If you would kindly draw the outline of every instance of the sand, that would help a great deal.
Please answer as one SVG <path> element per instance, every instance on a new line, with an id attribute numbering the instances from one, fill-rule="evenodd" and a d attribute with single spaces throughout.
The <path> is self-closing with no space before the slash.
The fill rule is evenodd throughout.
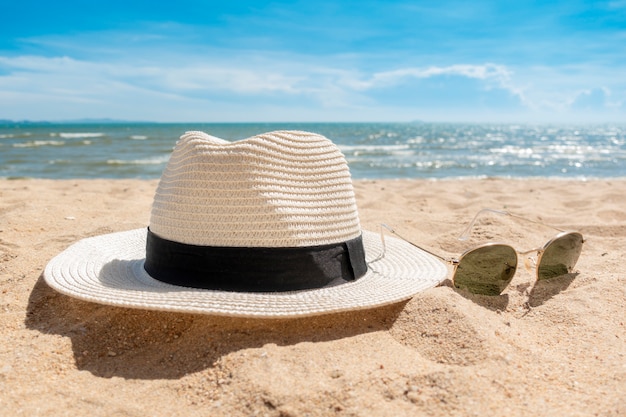
<path id="1" fill-rule="evenodd" d="M 513 282 L 500 297 L 474 296 L 451 288 L 449 280 L 406 301 L 382 308 L 288 320 L 256 320 L 124 309 L 80 301 L 57 293 L 46 285 L 41 274 L 49 259 L 80 238 L 146 226 L 156 181 L 122 180 L 0 180 L 0 416 L 475 416 L 626 416 L 626 278 L 623 254 L 626 235 L 626 180 L 513 180 L 489 179 L 456 181 L 395 180 L 355 182 L 362 227 L 377 230 L 378 223 L 387 222 L 417 244 L 446 256 L 455 256 L 476 243 L 495 240 L 510 243 L 521 250 L 540 246 L 555 233 L 552 229 L 499 216 L 484 216 L 469 242 L 455 240 L 476 211 L 484 207 L 503 209 L 562 228 L 581 231 L 587 239 L 575 273 L 535 284 L 533 268 L 521 265 Z"/>

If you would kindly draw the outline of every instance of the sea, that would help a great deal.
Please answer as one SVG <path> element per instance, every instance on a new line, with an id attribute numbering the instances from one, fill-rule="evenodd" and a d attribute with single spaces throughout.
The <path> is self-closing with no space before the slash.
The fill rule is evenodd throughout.
<path id="1" fill-rule="evenodd" d="M 572 125 L 426 123 L 422 122 L 402 123 L 129 123 L 121 122 L 59 123 L 1 122 L 0 127 L 0 178 L 38 178 L 61 179 L 96 178 L 129 178 L 158 179 L 178 138 L 186 131 L 199 130 L 227 140 L 234 141 L 274 130 L 302 130 L 322 134 L 337 144 L 347 159 L 352 177 L 356 179 L 385 179 L 408 178 L 435 179 L 462 178 L 553 178 L 586 179 L 626 177 L 626 124 Z"/>

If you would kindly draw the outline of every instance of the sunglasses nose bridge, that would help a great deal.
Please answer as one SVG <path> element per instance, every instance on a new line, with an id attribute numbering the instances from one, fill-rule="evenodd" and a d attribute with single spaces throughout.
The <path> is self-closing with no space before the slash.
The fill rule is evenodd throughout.
<path id="1" fill-rule="evenodd" d="M 517 252 L 519 255 L 524 257 L 524 266 L 526 271 L 530 273 L 533 268 L 537 269 L 536 268 L 540 261 L 543 250 L 543 248 L 533 248 L 535 249 L 528 250 L 521 252 Z"/>

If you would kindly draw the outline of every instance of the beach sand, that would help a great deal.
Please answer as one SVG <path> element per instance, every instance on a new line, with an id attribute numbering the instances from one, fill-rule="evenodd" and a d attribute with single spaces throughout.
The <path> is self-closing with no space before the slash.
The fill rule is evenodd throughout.
<path id="1" fill-rule="evenodd" d="M 111 307 L 72 299 L 47 287 L 41 273 L 49 260 L 75 241 L 85 237 L 147 226 L 156 181 L 124 180 L 0 180 L 0 416 L 469 416 L 626 416 L 626 278 L 623 255 L 626 236 L 626 180 L 577 181 L 532 179 L 524 180 L 487 179 L 455 181 L 396 180 L 355 182 L 362 227 L 376 231 L 380 222 L 390 224 L 415 243 L 445 256 L 454 256 L 480 241 L 504 241 L 524 250 L 540 246 L 556 232 L 549 228 L 496 215 L 484 216 L 470 242 L 455 239 L 479 208 L 503 209 L 562 228 L 580 230 L 587 239 L 575 273 L 535 284 L 533 268 L 525 269 L 522 261 L 513 282 L 500 297 L 473 296 L 451 288 L 449 282 L 418 294 L 409 301 L 375 309 L 288 320 L 258 320 L 146 311 Z"/>

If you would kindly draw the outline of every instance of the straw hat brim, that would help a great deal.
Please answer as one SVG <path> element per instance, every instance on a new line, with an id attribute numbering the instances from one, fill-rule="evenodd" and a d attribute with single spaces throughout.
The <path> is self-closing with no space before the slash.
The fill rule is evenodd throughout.
<path id="1" fill-rule="evenodd" d="M 422 291 L 435 286 L 445 278 L 447 270 L 444 264 L 434 257 L 397 238 L 385 237 L 385 254 L 381 258 L 382 249 L 381 236 L 376 233 L 363 231 L 363 240 L 368 266 L 368 272 L 358 280 L 338 285 L 316 289 L 285 292 L 233 292 L 188 288 L 167 284 L 152 278 L 143 268 L 145 258 L 146 228 L 98 236 L 84 239 L 74 244 L 52 259 L 45 268 L 44 277 L 48 285 L 60 292 L 79 299 L 115 306 L 153 310 L 245 317 L 274 318 L 307 316 L 381 306 L 405 300 Z"/>

